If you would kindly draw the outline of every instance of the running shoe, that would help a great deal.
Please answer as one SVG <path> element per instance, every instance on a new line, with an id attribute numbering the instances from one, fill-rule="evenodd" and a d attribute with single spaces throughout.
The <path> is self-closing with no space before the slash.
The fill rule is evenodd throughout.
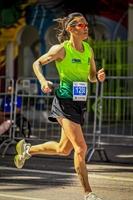
<path id="1" fill-rule="evenodd" d="M 17 168 L 22 168 L 26 160 L 30 158 L 31 156 L 32 155 L 28 154 L 28 150 L 30 149 L 31 145 L 32 144 L 26 143 L 24 139 L 23 139 L 19 141 L 16 146 L 17 155 L 14 157 L 14 164 L 15 164 Z"/>
<path id="2" fill-rule="evenodd" d="M 84 198 L 84 200 L 102 200 L 102 199 L 98 197 L 93 193 L 90 194 L 90 195 Z"/>

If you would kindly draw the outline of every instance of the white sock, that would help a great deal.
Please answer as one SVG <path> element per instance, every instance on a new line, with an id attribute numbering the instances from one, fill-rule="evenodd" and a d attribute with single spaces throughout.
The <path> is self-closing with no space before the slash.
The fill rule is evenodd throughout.
<path id="1" fill-rule="evenodd" d="M 85 197 L 89 197 L 90 196 L 92 192 L 88 193 L 90 194 L 85 195 Z"/>
<path id="2" fill-rule="evenodd" d="M 30 146 L 26 151 L 26 153 L 29 155 L 27 156 L 31 156 L 29 153 Z"/>

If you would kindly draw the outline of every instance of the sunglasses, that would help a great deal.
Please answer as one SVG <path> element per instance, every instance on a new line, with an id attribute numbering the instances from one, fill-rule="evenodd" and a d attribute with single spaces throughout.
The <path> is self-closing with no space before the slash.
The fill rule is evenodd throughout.
<path id="1" fill-rule="evenodd" d="M 83 28 L 88 27 L 88 23 L 84 23 L 76 24 L 73 23 L 73 24 L 68 25 L 72 27 L 78 26 L 76 27 Z"/>

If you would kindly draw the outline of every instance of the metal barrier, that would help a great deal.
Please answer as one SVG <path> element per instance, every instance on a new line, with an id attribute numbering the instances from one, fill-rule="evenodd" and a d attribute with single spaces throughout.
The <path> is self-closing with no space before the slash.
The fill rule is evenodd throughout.
<path id="1" fill-rule="evenodd" d="M 16 98 L 18 96 L 22 98 L 21 117 L 19 127 L 16 121 L 16 115 L 14 115 L 14 123 L 12 126 L 13 132 L 12 130 L 12 135 L 2 154 L 4 156 L 8 148 L 11 144 L 16 144 L 16 142 L 25 137 L 27 141 L 32 141 L 32 144 L 37 144 L 41 142 L 42 143 L 50 140 L 54 140 L 59 141 L 61 128 L 59 124 L 57 123 L 52 123 L 48 121 L 48 117 L 50 113 L 52 102 L 55 95 L 55 92 L 59 85 L 59 80 L 55 80 L 50 78 L 46 78 L 49 80 L 53 82 L 52 91 L 51 93 L 45 93 L 45 95 L 42 91 L 39 95 L 38 92 L 38 80 L 35 78 L 25 77 L 21 77 L 16 81 L 15 94 Z M 95 112 L 97 97 L 94 90 L 97 88 L 97 83 L 93 83 L 93 86 L 95 86 L 95 89 L 91 92 L 92 83 L 89 83 L 89 92 L 87 106 L 88 104 L 88 109 L 84 116 L 85 120 L 85 123 L 83 127 L 83 132 L 88 146 L 91 146 L 93 142 L 93 136 L 94 138 L 93 130 L 95 126 L 94 121 L 95 116 Z M 16 110 L 16 106 L 15 107 L 15 112 Z M 23 125 L 21 127 L 20 124 L 21 124 Z M 93 103 L 93 107 L 92 109 L 92 105 Z M 15 104 L 16 105 L 16 101 Z"/>
<path id="2" fill-rule="evenodd" d="M 104 155 L 107 161 L 109 160 L 103 146 L 111 145 L 118 146 L 133 146 L 133 89 L 131 89 L 133 84 L 133 78 L 132 76 L 124 77 L 114 76 L 108 77 L 110 76 L 106 77 L 106 81 L 104 83 L 100 83 L 100 101 L 97 105 L 97 111 L 99 110 L 100 111 L 100 115 L 99 119 L 97 123 L 97 130 L 95 130 L 95 141 L 93 141 L 93 147 L 88 149 L 86 156 L 86 161 L 89 162 L 95 152 L 97 150 L 101 158 L 101 160 L 103 160 L 102 153 L 104 153 Z M 120 91 L 119 93 L 114 93 L 114 86 L 120 85 L 120 81 L 123 85 L 123 92 Z M 106 89 L 105 91 L 104 85 L 108 85 L 108 92 L 105 93 Z M 103 112 L 103 111 L 106 106 L 107 113 Z M 103 119 L 107 118 L 106 123 Z M 113 121 L 112 120 L 112 115 L 114 115 L 115 112 L 115 116 L 113 116 Z M 119 113 L 121 113 L 121 118 L 119 117 Z M 107 116 L 103 116 L 103 114 L 105 115 Z"/>
<path id="3" fill-rule="evenodd" d="M 7 95 L 8 95 L 7 90 L 7 86 L 10 85 L 12 86 L 13 92 L 11 95 L 11 102 L 12 102 L 10 106 L 11 107 L 10 111 L 10 115 L 9 118 L 11 123 L 10 128 L 7 135 L 7 133 L 5 133 L 1 135 L 0 136 L 0 142 L 1 140 L 0 148 L 2 148 L 5 144 L 9 143 L 12 139 L 12 132 L 13 120 L 12 118 L 13 114 L 12 116 L 13 108 L 13 101 L 14 85 L 14 81 L 12 77 L 0 76 L 0 89 L 1 87 L 0 94 L 0 105 L 1 103 L 3 98 Z M 2 121 L 0 121 L 0 124 L 5 121 L 7 117 L 6 117 L 5 113 L 3 117 L 2 116 Z M 3 86 L 4 84 L 4 90 L 2 90 Z M 5 107 L 7 106 L 5 101 Z"/>
<path id="4" fill-rule="evenodd" d="M 133 91 L 131 88 L 133 81 L 133 77 L 109 77 L 109 75 L 104 83 L 90 83 L 89 86 L 88 105 L 88 109 L 84 116 L 85 118 L 85 123 L 83 127 L 82 126 L 84 136 L 88 146 L 88 150 L 86 154 L 86 162 L 89 162 L 96 151 L 98 151 L 101 160 L 103 160 L 105 156 L 106 161 L 110 161 L 109 160 L 104 147 L 108 145 L 125 146 L 133 146 Z M 4 156 L 8 148 L 12 144 L 16 144 L 16 142 L 23 138 L 26 138 L 26 140 L 32 142 L 32 144 L 36 144 L 45 142 L 51 140 L 59 141 L 60 137 L 60 132 L 61 128 L 58 123 L 51 123 L 48 119 L 49 114 L 51 109 L 52 101 L 55 95 L 55 92 L 59 85 L 59 81 L 48 78 L 47 79 L 53 81 L 52 92 L 50 93 L 42 93 L 38 94 L 38 80 L 35 78 L 29 78 L 21 77 L 16 82 L 15 97 L 19 96 L 22 100 L 21 117 L 19 123 L 19 125 L 17 124 L 16 115 L 14 115 L 14 122 L 12 125 L 12 129 L 4 142 L 0 146 L 1 149 L 5 143 L 6 145 L 2 154 Z M 122 82 L 124 90 L 119 94 L 115 94 L 113 90 L 114 86 L 121 85 L 117 82 Z M 104 91 L 104 85 L 108 86 L 108 93 L 106 89 Z M 106 106 L 107 113 L 103 112 L 103 111 Z M 115 117 L 113 116 L 114 121 L 112 121 L 112 116 L 115 112 Z M 91 85 L 95 88 L 91 92 Z M 117 116 L 121 112 L 121 119 Z M 0 94 L 1 96 L 6 94 L 6 92 Z M 102 118 L 107 119 L 106 123 Z M 8 77 L 0 77 L 6 79 Z M 12 85 L 14 84 L 12 78 Z M 15 101 L 14 104 L 16 105 Z M 15 107 L 16 112 L 16 106 Z"/>

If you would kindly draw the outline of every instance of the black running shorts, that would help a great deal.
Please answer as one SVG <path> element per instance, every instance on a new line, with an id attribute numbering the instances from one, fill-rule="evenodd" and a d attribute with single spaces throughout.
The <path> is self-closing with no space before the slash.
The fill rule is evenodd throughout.
<path id="1" fill-rule="evenodd" d="M 87 108 L 86 104 L 87 105 L 86 101 L 73 101 L 73 100 L 69 98 L 70 99 L 62 99 L 56 96 L 55 96 L 53 100 L 51 111 L 51 113 L 49 117 L 48 116 L 49 121 L 53 122 L 57 122 L 56 118 L 59 117 L 63 117 L 68 119 L 76 123 L 81 125 L 82 127 L 84 123 L 84 119 L 83 117 L 84 113 L 87 109 L 86 106 Z"/>

